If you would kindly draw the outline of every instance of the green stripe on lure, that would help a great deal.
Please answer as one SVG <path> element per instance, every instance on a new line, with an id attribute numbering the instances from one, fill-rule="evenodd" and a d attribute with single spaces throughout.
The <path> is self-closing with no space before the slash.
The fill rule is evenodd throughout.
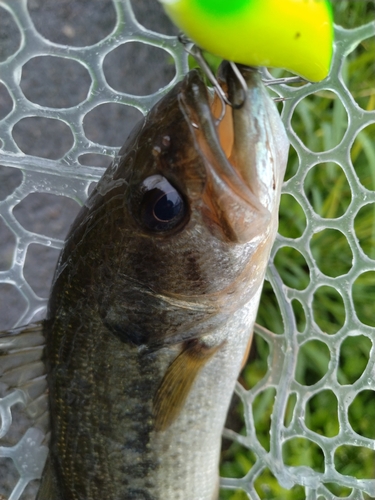
<path id="1" fill-rule="evenodd" d="M 331 4 L 326 0 L 160 0 L 166 12 L 175 24 L 193 40 L 202 49 L 228 60 L 251 66 L 283 67 L 311 81 L 320 81 L 327 76 L 330 68 L 333 46 L 333 20 Z"/>
<path id="2" fill-rule="evenodd" d="M 194 69 L 159 101 L 135 129 L 82 208 L 70 230 L 58 263 L 45 324 L 0 336 L 0 399 L 16 389 L 22 391 L 28 418 L 34 426 L 46 433 L 46 402 L 49 406 L 51 433 L 49 454 L 36 500 L 217 500 L 219 495 L 219 464 L 222 432 L 235 384 L 250 344 L 268 259 L 277 232 L 280 195 L 290 145 L 278 112 L 256 69 L 240 66 L 238 70 L 246 85 L 246 98 L 240 108 L 228 106 L 220 123 L 217 119 L 222 107 L 218 95 L 209 92 L 199 72 Z M 242 99 L 244 90 L 229 63 L 222 63 L 217 80 L 232 103 Z M 44 361 L 49 391 L 42 373 Z"/>

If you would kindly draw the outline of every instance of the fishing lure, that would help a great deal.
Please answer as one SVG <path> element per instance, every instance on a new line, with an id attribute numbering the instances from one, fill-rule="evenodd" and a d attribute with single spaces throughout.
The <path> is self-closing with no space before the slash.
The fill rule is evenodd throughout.
<path id="1" fill-rule="evenodd" d="M 333 48 L 333 23 L 332 8 L 328 0 L 159 0 L 163 5 L 166 12 L 176 25 L 201 48 L 224 59 L 251 66 L 263 66 L 284 68 L 310 81 L 319 81 L 327 77 L 330 67 Z"/>

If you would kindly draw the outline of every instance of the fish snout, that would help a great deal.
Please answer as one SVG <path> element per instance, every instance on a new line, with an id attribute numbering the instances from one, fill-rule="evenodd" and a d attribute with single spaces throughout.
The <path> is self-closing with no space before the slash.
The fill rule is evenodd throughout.
<path id="1" fill-rule="evenodd" d="M 276 107 L 264 86 L 257 70 L 243 66 L 238 67 L 243 79 L 242 84 L 228 62 L 223 62 L 219 70 L 219 81 L 233 106 L 225 105 L 225 114 L 220 118 L 223 104 L 216 94 L 211 102 L 203 98 L 202 83 L 195 77 L 188 90 L 183 96 L 183 102 L 192 127 L 191 128 L 205 164 L 207 176 L 203 199 L 203 213 L 207 223 L 221 238 L 238 243 L 243 243 L 269 235 L 270 220 L 278 207 L 282 182 L 286 166 L 289 144 L 284 127 Z"/>

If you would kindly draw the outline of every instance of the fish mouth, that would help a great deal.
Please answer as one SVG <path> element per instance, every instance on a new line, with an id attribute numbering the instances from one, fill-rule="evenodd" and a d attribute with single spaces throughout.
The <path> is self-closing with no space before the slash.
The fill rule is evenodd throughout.
<path id="1" fill-rule="evenodd" d="M 186 78 L 180 95 L 182 108 L 206 167 L 207 178 L 203 195 L 204 207 L 204 216 L 230 241 L 244 243 L 263 235 L 270 225 L 273 212 L 278 206 L 282 181 L 285 172 L 289 143 L 277 109 L 262 83 L 260 75 L 256 69 L 243 66 L 238 67 L 246 83 L 247 88 L 245 100 L 243 95 L 244 89 L 228 62 L 224 61 L 218 70 L 218 81 L 232 103 L 244 102 L 242 106 L 237 108 L 226 105 L 224 117 L 218 121 L 223 106 L 217 95 L 213 97 L 207 92 L 207 88 L 198 72 L 193 70 Z"/>

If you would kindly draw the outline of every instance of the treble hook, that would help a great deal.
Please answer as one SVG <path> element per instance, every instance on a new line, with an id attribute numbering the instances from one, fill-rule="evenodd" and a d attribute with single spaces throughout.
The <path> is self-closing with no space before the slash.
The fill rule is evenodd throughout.
<path id="1" fill-rule="evenodd" d="M 223 90 L 204 57 L 202 50 L 189 39 L 184 33 L 180 33 L 177 38 L 184 46 L 185 51 L 195 59 L 203 72 L 212 85 L 216 93 L 220 100 L 222 108 L 217 124 L 221 122 L 224 117 L 226 109 L 226 105 L 230 106 L 234 109 L 240 109 L 245 104 L 247 97 L 247 85 L 245 80 L 237 65 L 232 61 L 228 61 L 242 89 L 243 96 L 241 102 L 237 103 L 230 102 L 227 96 Z M 265 86 L 280 84 L 303 83 L 308 81 L 298 76 L 268 80 L 261 80 Z M 275 102 L 284 101 L 288 99 L 288 98 L 279 97 L 274 99 Z"/>
<path id="2" fill-rule="evenodd" d="M 262 81 L 265 86 L 270 86 L 280 84 L 304 83 L 308 83 L 308 81 L 303 78 L 299 76 L 295 76 L 297 77 L 287 77 L 269 80 L 265 80 L 263 79 Z M 284 102 L 291 99 L 291 97 L 278 97 L 273 99 L 274 102 Z"/>
<path id="3" fill-rule="evenodd" d="M 179 36 L 179 40 L 185 45 L 185 51 L 193 57 L 197 62 L 201 68 L 204 74 L 213 86 L 215 91 L 219 98 L 222 106 L 222 109 L 218 121 L 219 123 L 224 118 L 226 105 L 231 105 L 226 95 L 222 89 L 219 83 L 215 77 L 204 57 L 201 49 L 194 45 L 190 48 L 187 47 L 187 43 L 183 41 L 188 39 L 180 37 Z"/>
<path id="4" fill-rule="evenodd" d="M 294 77 L 288 77 L 276 79 L 266 80 L 262 80 L 263 84 L 266 86 L 274 85 L 279 84 L 303 83 L 308 83 L 306 82 L 308 81 L 301 77 L 298 76 Z"/>
<path id="5" fill-rule="evenodd" d="M 204 57 L 201 49 L 194 44 L 191 48 L 187 46 L 193 42 L 184 34 L 180 32 L 178 39 L 184 46 L 186 52 L 192 56 L 195 59 L 205 75 L 212 85 L 216 93 L 220 100 L 222 108 L 220 115 L 216 123 L 220 123 L 224 117 L 226 104 L 235 109 L 241 108 L 245 104 L 247 93 L 247 86 L 243 77 L 235 63 L 231 61 L 228 61 L 235 75 L 239 81 L 243 91 L 243 100 L 239 103 L 231 103 L 212 71 Z"/>
<path id="6" fill-rule="evenodd" d="M 245 104 L 247 97 L 247 91 L 248 89 L 247 84 L 242 74 L 239 70 L 238 66 L 232 61 L 229 61 L 229 63 L 242 88 L 243 96 L 243 98 L 241 102 L 237 104 L 232 103 L 231 106 L 235 109 L 239 109 Z"/>

